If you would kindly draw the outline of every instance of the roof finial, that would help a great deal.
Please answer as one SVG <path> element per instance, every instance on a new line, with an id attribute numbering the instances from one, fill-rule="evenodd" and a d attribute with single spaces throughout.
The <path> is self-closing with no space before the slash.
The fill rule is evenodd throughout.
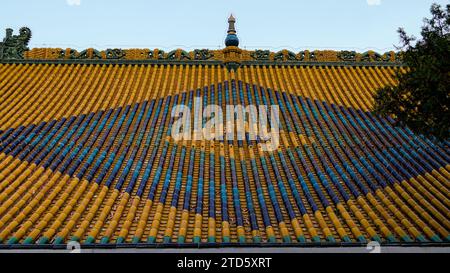
<path id="1" fill-rule="evenodd" d="M 234 14 L 231 14 L 228 20 L 229 25 L 228 32 L 230 34 L 236 34 L 235 24 L 236 20 L 233 15 Z"/>
<path id="2" fill-rule="evenodd" d="M 225 41 L 225 44 L 227 47 L 232 46 L 239 46 L 239 40 L 236 34 L 237 33 L 236 31 L 235 24 L 236 20 L 233 15 L 234 14 L 231 14 L 228 20 L 229 26 L 227 33 L 228 33 L 227 37 Z"/>

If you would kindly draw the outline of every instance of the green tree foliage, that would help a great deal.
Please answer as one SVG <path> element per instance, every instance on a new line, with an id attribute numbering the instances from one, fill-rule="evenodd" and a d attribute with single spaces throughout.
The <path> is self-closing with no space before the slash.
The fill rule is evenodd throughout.
<path id="1" fill-rule="evenodd" d="M 374 109 L 377 114 L 394 116 L 400 126 L 407 126 L 417 133 L 436 137 L 441 140 L 448 140 L 450 136 L 450 21 L 450 4 L 444 8 L 434 3 L 431 8 L 432 19 L 424 19 L 424 25 L 421 32 L 422 39 L 420 40 L 406 34 L 405 30 L 400 27 L 399 31 L 402 46 L 398 48 L 402 51 L 403 62 L 406 66 L 403 72 L 399 68 L 395 76 L 399 85 L 393 86 L 388 86 L 377 91 L 374 97 L 375 101 Z"/>

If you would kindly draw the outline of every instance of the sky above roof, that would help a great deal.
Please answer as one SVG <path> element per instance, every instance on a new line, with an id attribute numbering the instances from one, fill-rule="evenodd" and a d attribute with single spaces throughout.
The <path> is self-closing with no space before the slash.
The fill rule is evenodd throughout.
<path id="1" fill-rule="evenodd" d="M 111 48 L 156 48 L 167 49 L 182 48 L 188 50 L 196 48 L 223 48 L 226 32 L 228 15 L 233 12 L 237 20 L 236 26 L 242 48 L 252 49 L 259 48 L 276 51 L 285 48 L 295 51 L 307 49 L 348 49 L 360 51 L 371 49 L 383 52 L 392 49 L 400 42 L 396 30 L 402 25 L 408 33 L 419 36 L 422 19 L 430 16 L 429 8 L 433 2 L 443 5 L 449 2 L 442 0 L 316 0 L 312 1 L 300 0 L 255 1 L 251 0 L 166 0 L 151 1 L 147 0 L 44 0 L 37 1 L 21 0 L 7 0 L 2 2 L 3 13 L 0 19 L 0 28 L 12 27 L 16 32 L 22 26 L 29 26 L 34 33 L 29 47 L 54 47 L 82 49 L 92 47 L 100 49 Z"/>

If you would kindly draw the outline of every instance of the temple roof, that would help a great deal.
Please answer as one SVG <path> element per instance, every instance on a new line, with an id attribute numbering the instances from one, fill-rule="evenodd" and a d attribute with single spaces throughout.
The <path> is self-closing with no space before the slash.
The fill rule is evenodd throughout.
<path id="1" fill-rule="evenodd" d="M 182 247 L 198 244 L 225 246 L 235 242 L 244 245 L 293 246 L 330 244 L 343 246 L 378 241 L 382 244 L 446 244 L 450 239 L 450 144 L 415 134 L 407 128 L 397 127 L 394 118 L 377 116 L 371 112 L 374 92 L 381 87 L 395 83 L 395 73 L 404 70 L 397 53 L 391 52 L 384 54 L 328 51 L 274 52 L 259 50 L 250 51 L 231 46 L 218 50 L 170 51 L 139 49 L 76 50 L 51 48 L 27 48 L 27 40 L 32 34 L 25 29 L 18 36 L 9 35 L 1 45 L 0 76 L 0 247 L 37 244 L 49 247 L 74 240 L 86 244 L 144 244 Z M 204 110 L 208 105 L 279 106 L 280 148 L 268 151 L 263 149 L 264 140 L 205 139 L 176 141 L 171 133 L 177 117 L 171 114 L 175 106 L 185 105 L 191 108 L 199 99 Z M 217 127 L 223 132 L 230 124 Z M 250 126 L 245 126 L 245 134 L 249 134 Z"/>

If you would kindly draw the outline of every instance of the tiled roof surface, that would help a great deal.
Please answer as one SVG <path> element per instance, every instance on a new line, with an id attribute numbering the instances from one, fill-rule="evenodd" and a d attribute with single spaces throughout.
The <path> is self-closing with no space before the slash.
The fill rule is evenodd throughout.
<path id="1" fill-rule="evenodd" d="M 0 65 L 0 240 L 2 244 L 59 244 L 74 239 L 84 243 L 232 243 L 363 242 L 373 240 L 384 242 L 440 242 L 450 240 L 450 151 L 448 143 L 438 143 L 393 125 L 394 120 L 381 118 L 370 113 L 373 92 L 379 87 L 393 83 L 394 68 L 387 66 L 310 66 L 244 65 L 233 72 L 220 65 L 156 64 L 5 64 Z M 201 97 L 204 104 L 275 104 L 280 106 L 281 132 L 280 149 L 272 152 L 262 151 L 257 141 L 191 141 L 175 142 L 170 135 L 172 106 L 179 104 L 192 104 L 195 96 Z"/>

